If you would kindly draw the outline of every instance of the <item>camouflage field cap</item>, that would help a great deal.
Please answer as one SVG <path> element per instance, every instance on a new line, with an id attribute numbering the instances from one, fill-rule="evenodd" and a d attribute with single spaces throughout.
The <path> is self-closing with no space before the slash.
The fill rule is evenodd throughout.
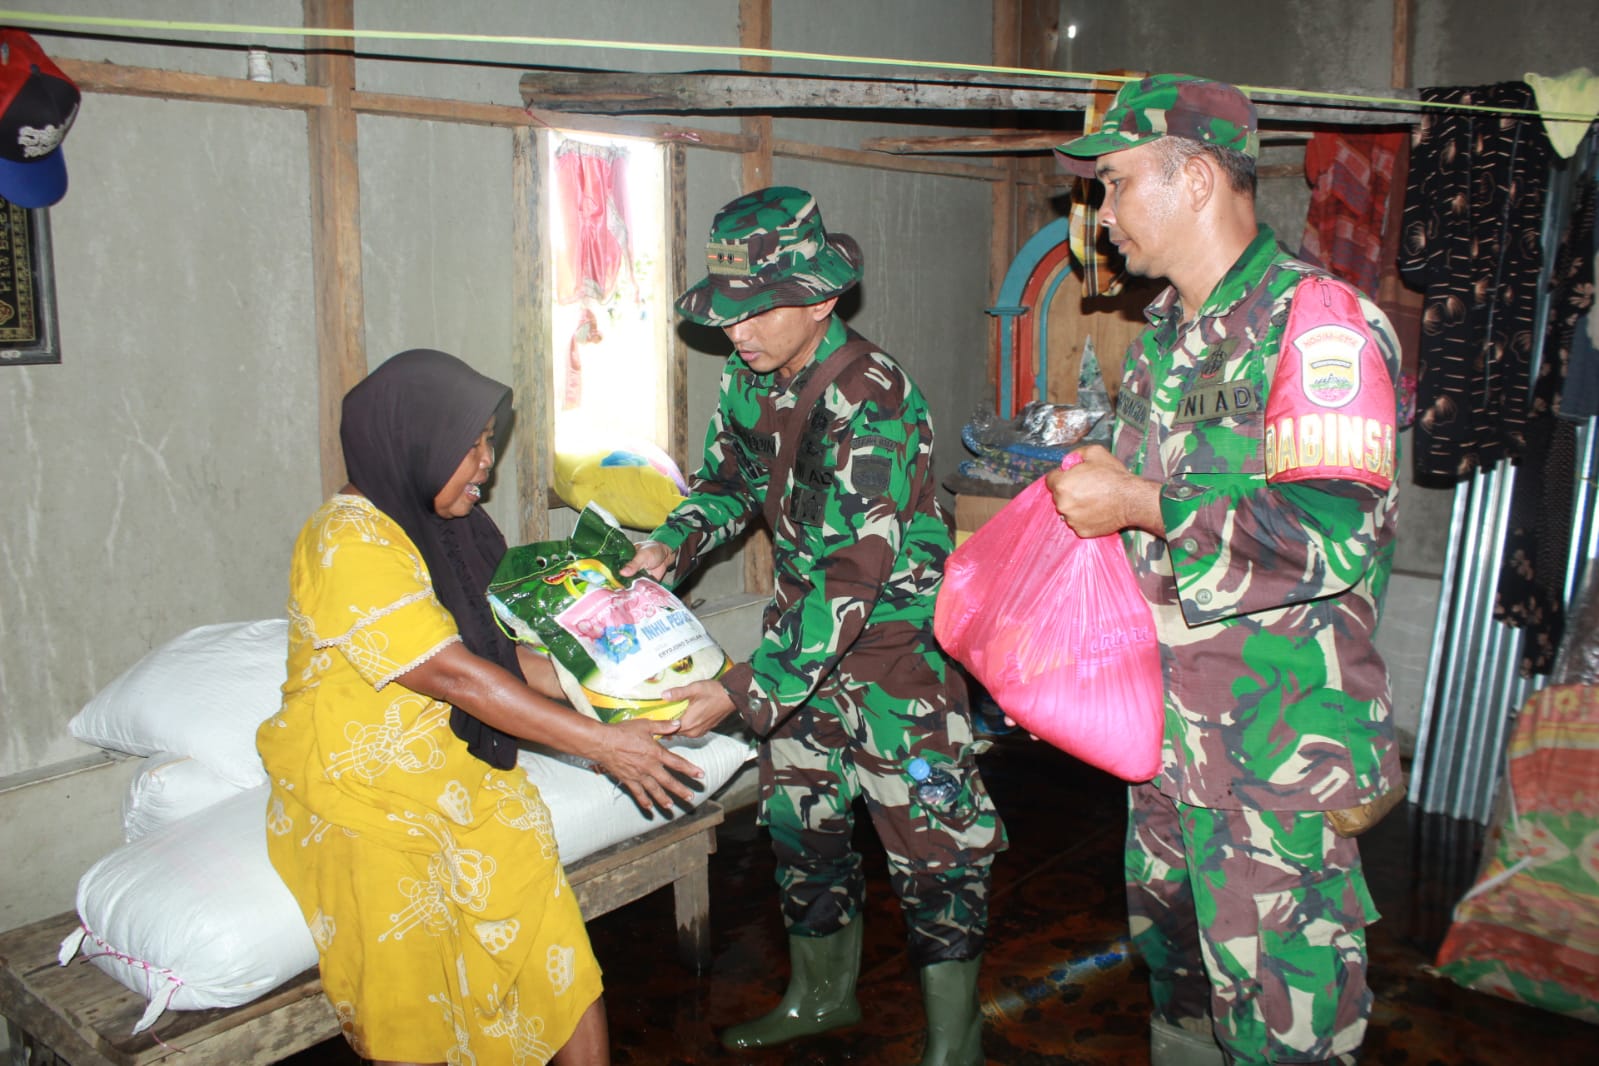
<path id="1" fill-rule="evenodd" d="M 1258 156 L 1259 138 L 1257 113 L 1250 99 L 1233 85 L 1182 74 L 1159 74 L 1125 84 L 1117 94 L 1097 132 L 1086 134 L 1055 149 L 1062 169 L 1083 177 L 1093 177 L 1096 157 L 1148 143 L 1163 136 L 1183 137 Z"/>
<path id="2" fill-rule="evenodd" d="M 775 307 L 811 305 L 846 291 L 860 281 L 862 257 L 858 244 L 844 233 L 827 234 L 814 196 L 794 187 L 772 187 L 746 194 L 726 205 L 713 220 L 706 249 L 708 276 L 677 299 L 676 309 L 691 321 L 714 326 L 728 326 Z"/>

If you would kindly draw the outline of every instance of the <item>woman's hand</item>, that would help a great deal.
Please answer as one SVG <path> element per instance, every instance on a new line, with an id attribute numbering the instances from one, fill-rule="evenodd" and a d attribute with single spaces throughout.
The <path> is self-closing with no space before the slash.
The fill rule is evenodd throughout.
<path id="1" fill-rule="evenodd" d="M 646 812 L 656 805 L 667 812 L 674 809 L 673 796 L 688 801 L 694 791 L 673 772 L 697 779 L 704 775 L 697 767 L 659 744 L 655 737 L 679 732 L 679 723 L 642 720 L 606 725 L 551 699 L 495 663 L 475 655 L 460 643 L 453 643 L 395 679 L 410 690 L 461 707 L 485 723 L 504 732 L 589 759 L 611 774 Z M 533 663 L 535 684 L 546 687 L 555 676 Z M 518 665 L 531 665 L 523 658 Z"/>
<path id="2" fill-rule="evenodd" d="M 688 700 L 688 706 L 679 719 L 680 726 L 679 735 L 689 738 L 704 736 L 736 708 L 725 688 L 716 680 L 704 680 L 663 691 L 661 698 L 667 701 Z"/>
<path id="3" fill-rule="evenodd" d="M 670 814 L 676 809 L 671 796 L 690 803 L 695 791 L 674 774 L 679 774 L 698 779 L 703 777 L 703 771 L 658 742 L 657 737 L 679 733 L 679 722 L 640 718 L 614 723 L 604 727 L 598 750 L 591 756 L 597 765 L 627 790 L 641 809 L 647 813 L 655 806 Z"/>
<path id="4" fill-rule="evenodd" d="M 638 543 L 634 556 L 622 566 L 619 573 L 621 577 L 629 577 L 641 571 L 646 572 L 656 581 L 662 581 L 667 570 L 675 559 L 675 552 L 660 543 L 650 540 L 646 540 Z"/>

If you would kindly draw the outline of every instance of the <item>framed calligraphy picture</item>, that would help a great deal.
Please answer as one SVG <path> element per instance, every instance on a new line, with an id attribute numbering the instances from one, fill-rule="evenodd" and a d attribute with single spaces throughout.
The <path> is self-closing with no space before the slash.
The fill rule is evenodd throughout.
<path id="1" fill-rule="evenodd" d="M 47 209 L 24 209 L 0 198 L 0 365 L 60 363 L 60 358 L 48 213 Z"/>

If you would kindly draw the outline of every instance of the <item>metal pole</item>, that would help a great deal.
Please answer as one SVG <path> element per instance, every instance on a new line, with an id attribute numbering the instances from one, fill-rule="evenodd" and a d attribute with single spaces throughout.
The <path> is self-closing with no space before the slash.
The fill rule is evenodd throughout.
<path id="1" fill-rule="evenodd" d="M 1470 482 L 1462 482 L 1455 487 L 1450 527 L 1451 533 L 1447 546 L 1422 698 L 1418 734 L 1412 763 L 1409 799 L 1424 810 L 1432 810 L 1428 800 L 1432 771 L 1431 748 L 1435 721 L 1440 713 L 1439 680 L 1445 669 L 1445 653 L 1450 633 L 1463 539 L 1463 525 L 1471 492 Z"/>

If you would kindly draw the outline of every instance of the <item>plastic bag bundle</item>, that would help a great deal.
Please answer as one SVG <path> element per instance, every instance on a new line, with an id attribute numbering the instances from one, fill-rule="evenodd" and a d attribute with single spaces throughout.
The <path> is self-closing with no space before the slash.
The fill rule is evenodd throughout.
<path id="1" fill-rule="evenodd" d="M 1118 535 L 1081 539 L 1058 516 L 1044 480 L 1032 483 L 960 545 L 950 557 L 935 607 L 935 635 L 945 650 L 966 666 L 1008 716 L 1030 732 L 1078 758 L 1129 781 L 1149 781 L 1160 769 L 1164 700 L 1160 660 L 1151 613 L 1137 587 Z M 1062 469 L 1075 465 L 1081 458 L 1073 453 L 1061 462 Z"/>
<path id="2" fill-rule="evenodd" d="M 553 462 L 553 489 L 565 504 L 579 510 L 593 502 L 615 517 L 620 525 L 647 531 L 658 527 L 689 492 L 683 476 L 670 456 L 649 442 L 626 438 L 607 442 L 587 442 L 572 446 L 558 445 Z"/>
<path id="3" fill-rule="evenodd" d="M 1550 679 L 1550 684 L 1585 685 L 1599 685 L 1599 568 L 1590 563 L 1589 571 L 1568 613 L 1565 634 L 1560 646 Z"/>
<path id="4" fill-rule="evenodd" d="M 1105 416 L 1109 407 L 1030 402 L 1012 420 L 999 419 L 990 405 L 983 402 L 962 430 L 962 441 L 976 458 L 962 463 L 961 472 L 970 477 L 1011 484 L 1030 481 L 1054 469 L 1072 446 L 1080 442 Z"/>
<path id="5" fill-rule="evenodd" d="M 729 666 L 725 655 L 694 614 L 676 596 L 643 573 L 625 581 L 617 576 L 636 548 L 604 509 L 592 504 L 584 508 L 571 537 L 511 548 L 496 569 L 487 594 L 499 624 L 513 639 L 544 649 L 554 664 L 565 694 L 576 708 L 607 722 L 639 717 L 671 719 L 682 715 L 687 701 L 666 701 L 661 692 L 695 681 L 716 678 Z"/>

